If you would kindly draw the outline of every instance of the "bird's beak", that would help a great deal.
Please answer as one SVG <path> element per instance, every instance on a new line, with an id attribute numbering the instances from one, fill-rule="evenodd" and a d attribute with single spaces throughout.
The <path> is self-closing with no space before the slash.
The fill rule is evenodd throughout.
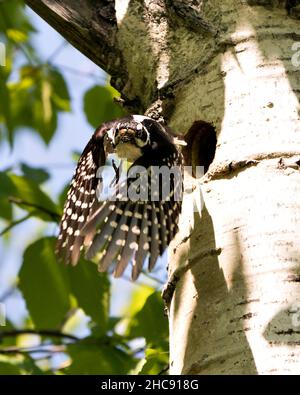
<path id="1" fill-rule="evenodd" d="M 179 146 L 187 146 L 187 142 L 181 138 L 177 137 L 174 137 L 173 141 L 174 143 L 175 144 Z"/>

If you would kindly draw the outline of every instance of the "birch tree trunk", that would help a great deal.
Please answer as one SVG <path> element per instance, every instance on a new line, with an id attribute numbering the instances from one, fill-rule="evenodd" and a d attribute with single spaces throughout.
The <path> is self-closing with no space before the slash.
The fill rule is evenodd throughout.
<path id="1" fill-rule="evenodd" d="M 300 41 L 299 2 L 279 1 L 186 0 L 182 1 L 146 0 L 87 1 L 27 0 L 28 4 L 90 58 L 113 75 L 113 84 L 121 91 L 125 105 L 132 111 L 143 113 L 147 108 L 163 116 L 173 131 L 190 135 L 186 154 L 187 162 L 209 168 L 203 178 L 192 182 L 202 187 L 185 195 L 180 231 L 170 248 L 169 263 L 169 280 L 164 297 L 170 308 L 170 374 L 279 374 L 300 372 L 300 154 L 299 98 L 300 90 L 299 58 L 295 42 Z M 202 213 L 193 211 L 193 199 L 203 199 Z M 210 164 L 215 149 L 212 130 L 216 133 L 217 141 L 214 159 Z"/>

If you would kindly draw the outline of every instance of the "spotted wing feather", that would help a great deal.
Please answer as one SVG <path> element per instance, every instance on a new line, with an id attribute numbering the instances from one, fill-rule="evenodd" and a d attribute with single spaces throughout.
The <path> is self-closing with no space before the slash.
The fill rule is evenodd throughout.
<path id="1" fill-rule="evenodd" d="M 96 191 L 101 183 L 101 178 L 97 178 L 97 171 L 99 167 L 104 165 L 106 158 L 104 148 L 103 141 L 107 128 L 105 124 L 101 128 L 97 129 L 84 150 L 78 162 L 67 197 L 60 225 L 60 229 L 56 248 L 56 252 L 59 257 L 67 263 L 71 262 L 74 266 L 78 261 L 84 238 L 81 233 L 81 229 L 88 219 L 91 213 L 99 204 L 96 197 Z"/>
<path id="2" fill-rule="evenodd" d="M 99 271 L 106 271 L 113 262 L 115 264 L 114 275 L 118 278 L 132 261 L 132 277 L 135 281 L 141 272 L 145 259 L 149 256 L 149 271 L 153 268 L 159 256 L 161 256 L 176 233 L 178 228 L 177 224 L 181 208 L 180 202 L 176 201 L 174 193 L 178 185 L 171 181 L 171 192 L 169 197 L 165 200 L 160 197 L 157 201 L 152 201 L 150 187 L 148 199 L 135 201 L 125 198 L 125 193 L 130 187 L 135 188 L 134 179 L 128 178 L 123 184 L 119 182 L 117 177 L 113 180 L 112 184 L 118 192 L 114 201 L 98 202 L 96 198 L 96 190 L 102 182 L 96 175 L 98 167 L 105 164 L 106 152 L 113 152 L 112 145 L 106 151 L 104 142 L 108 134 L 106 132 L 111 125 L 104 125 L 96 131 L 80 158 L 67 199 L 61 224 L 57 248 L 58 254 L 66 260 L 76 264 L 83 244 L 87 247 L 86 257 L 90 260 L 100 253 L 99 264 Z M 150 176 L 149 168 L 153 165 L 172 167 L 181 163 L 180 155 L 165 131 L 155 121 L 148 119 L 146 127 L 154 138 L 154 143 L 132 166 L 140 165 L 148 170 L 146 177 Z M 157 180 L 161 187 L 164 180 Z"/>
<path id="3" fill-rule="evenodd" d="M 87 235 L 98 229 L 91 241 L 86 255 L 88 259 L 92 259 L 96 255 L 99 250 L 103 250 L 99 262 L 99 271 L 106 271 L 114 261 L 115 265 L 114 275 L 118 277 L 122 274 L 130 262 L 132 262 L 132 277 L 135 281 L 142 271 L 143 263 L 149 254 L 149 269 L 151 270 L 154 266 L 158 257 L 162 255 L 176 232 L 179 213 L 177 202 L 174 201 L 174 194 L 173 186 L 171 186 L 171 194 L 173 197 L 170 201 L 150 201 L 151 192 L 149 187 L 149 199 L 145 201 L 127 201 L 123 195 L 124 185 L 116 185 L 116 189 L 120 191 L 117 197 L 116 201 L 108 201 L 91 216 L 82 230 L 82 234 Z M 135 187 L 133 180 L 126 180 L 128 190 Z"/>

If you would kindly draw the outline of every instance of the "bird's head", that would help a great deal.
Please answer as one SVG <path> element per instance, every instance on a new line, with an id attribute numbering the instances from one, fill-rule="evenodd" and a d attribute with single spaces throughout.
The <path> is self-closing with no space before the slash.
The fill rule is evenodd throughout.
<path id="1" fill-rule="evenodd" d="M 130 121 L 123 121 L 118 123 L 109 130 L 107 134 L 117 154 L 121 158 L 125 158 L 129 161 L 133 162 L 139 158 L 143 153 L 143 148 L 150 144 L 150 134 L 144 125 L 140 122 L 133 119 L 128 120 Z"/>

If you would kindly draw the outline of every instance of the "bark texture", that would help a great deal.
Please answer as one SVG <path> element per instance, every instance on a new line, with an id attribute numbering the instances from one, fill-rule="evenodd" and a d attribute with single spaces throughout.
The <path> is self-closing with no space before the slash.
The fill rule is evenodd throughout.
<path id="1" fill-rule="evenodd" d="M 300 181 L 299 70 L 291 63 L 293 42 L 300 41 L 299 1 L 195 0 L 172 1 L 164 0 L 105 0 L 91 1 L 27 0 L 28 4 L 80 50 L 113 75 L 113 84 L 121 91 L 126 107 L 140 112 L 157 107 L 172 128 L 179 133 L 187 133 L 196 122 L 214 127 L 217 137 L 215 157 L 205 176 L 199 180 L 189 179 L 193 185 L 201 185 L 201 191 L 192 187 L 185 197 L 180 231 L 170 249 L 169 267 L 170 281 L 166 298 L 170 303 L 170 374 L 274 374 L 300 373 L 300 322 L 298 318 L 300 298 Z M 200 128 L 202 137 L 195 142 L 206 147 L 205 130 Z M 193 208 L 200 197 L 203 207 L 200 215 Z M 191 143 L 190 154 L 197 163 Z M 201 156 L 211 157 L 201 149 Z"/>
<path id="2" fill-rule="evenodd" d="M 222 52 L 214 57 L 204 73 L 185 86 L 179 97 L 171 125 L 191 124 L 191 120 L 204 120 L 214 125 L 218 136 L 216 154 L 207 174 L 201 181 L 204 203 L 201 220 L 189 209 L 193 206 L 186 202 L 185 223 L 181 226 L 170 267 L 171 272 L 178 271 L 178 267 L 188 265 L 188 271 L 179 270 L 183 274 L 177 282 L 171 305 L 170 318 L 171 372 L 191 374 L 255 374 L 300 373 L 300 332 L 293 319 L 300 299 L 299 272 L 300 254 L 300 204 L 298 199 L 300 184 L 299 72 L 291 63 L 293 41 L 299 41 L 299 24 L 286 16 L 285 10 L 279 8 L 251 7 L 245 2 L 224 1 L 221 7 L 222 22 L 227 26 L 227 45 Z M 193 232 L 188 231 L 188 217 Z M 202 97 L 196 101 L 200 91 Z"/>

